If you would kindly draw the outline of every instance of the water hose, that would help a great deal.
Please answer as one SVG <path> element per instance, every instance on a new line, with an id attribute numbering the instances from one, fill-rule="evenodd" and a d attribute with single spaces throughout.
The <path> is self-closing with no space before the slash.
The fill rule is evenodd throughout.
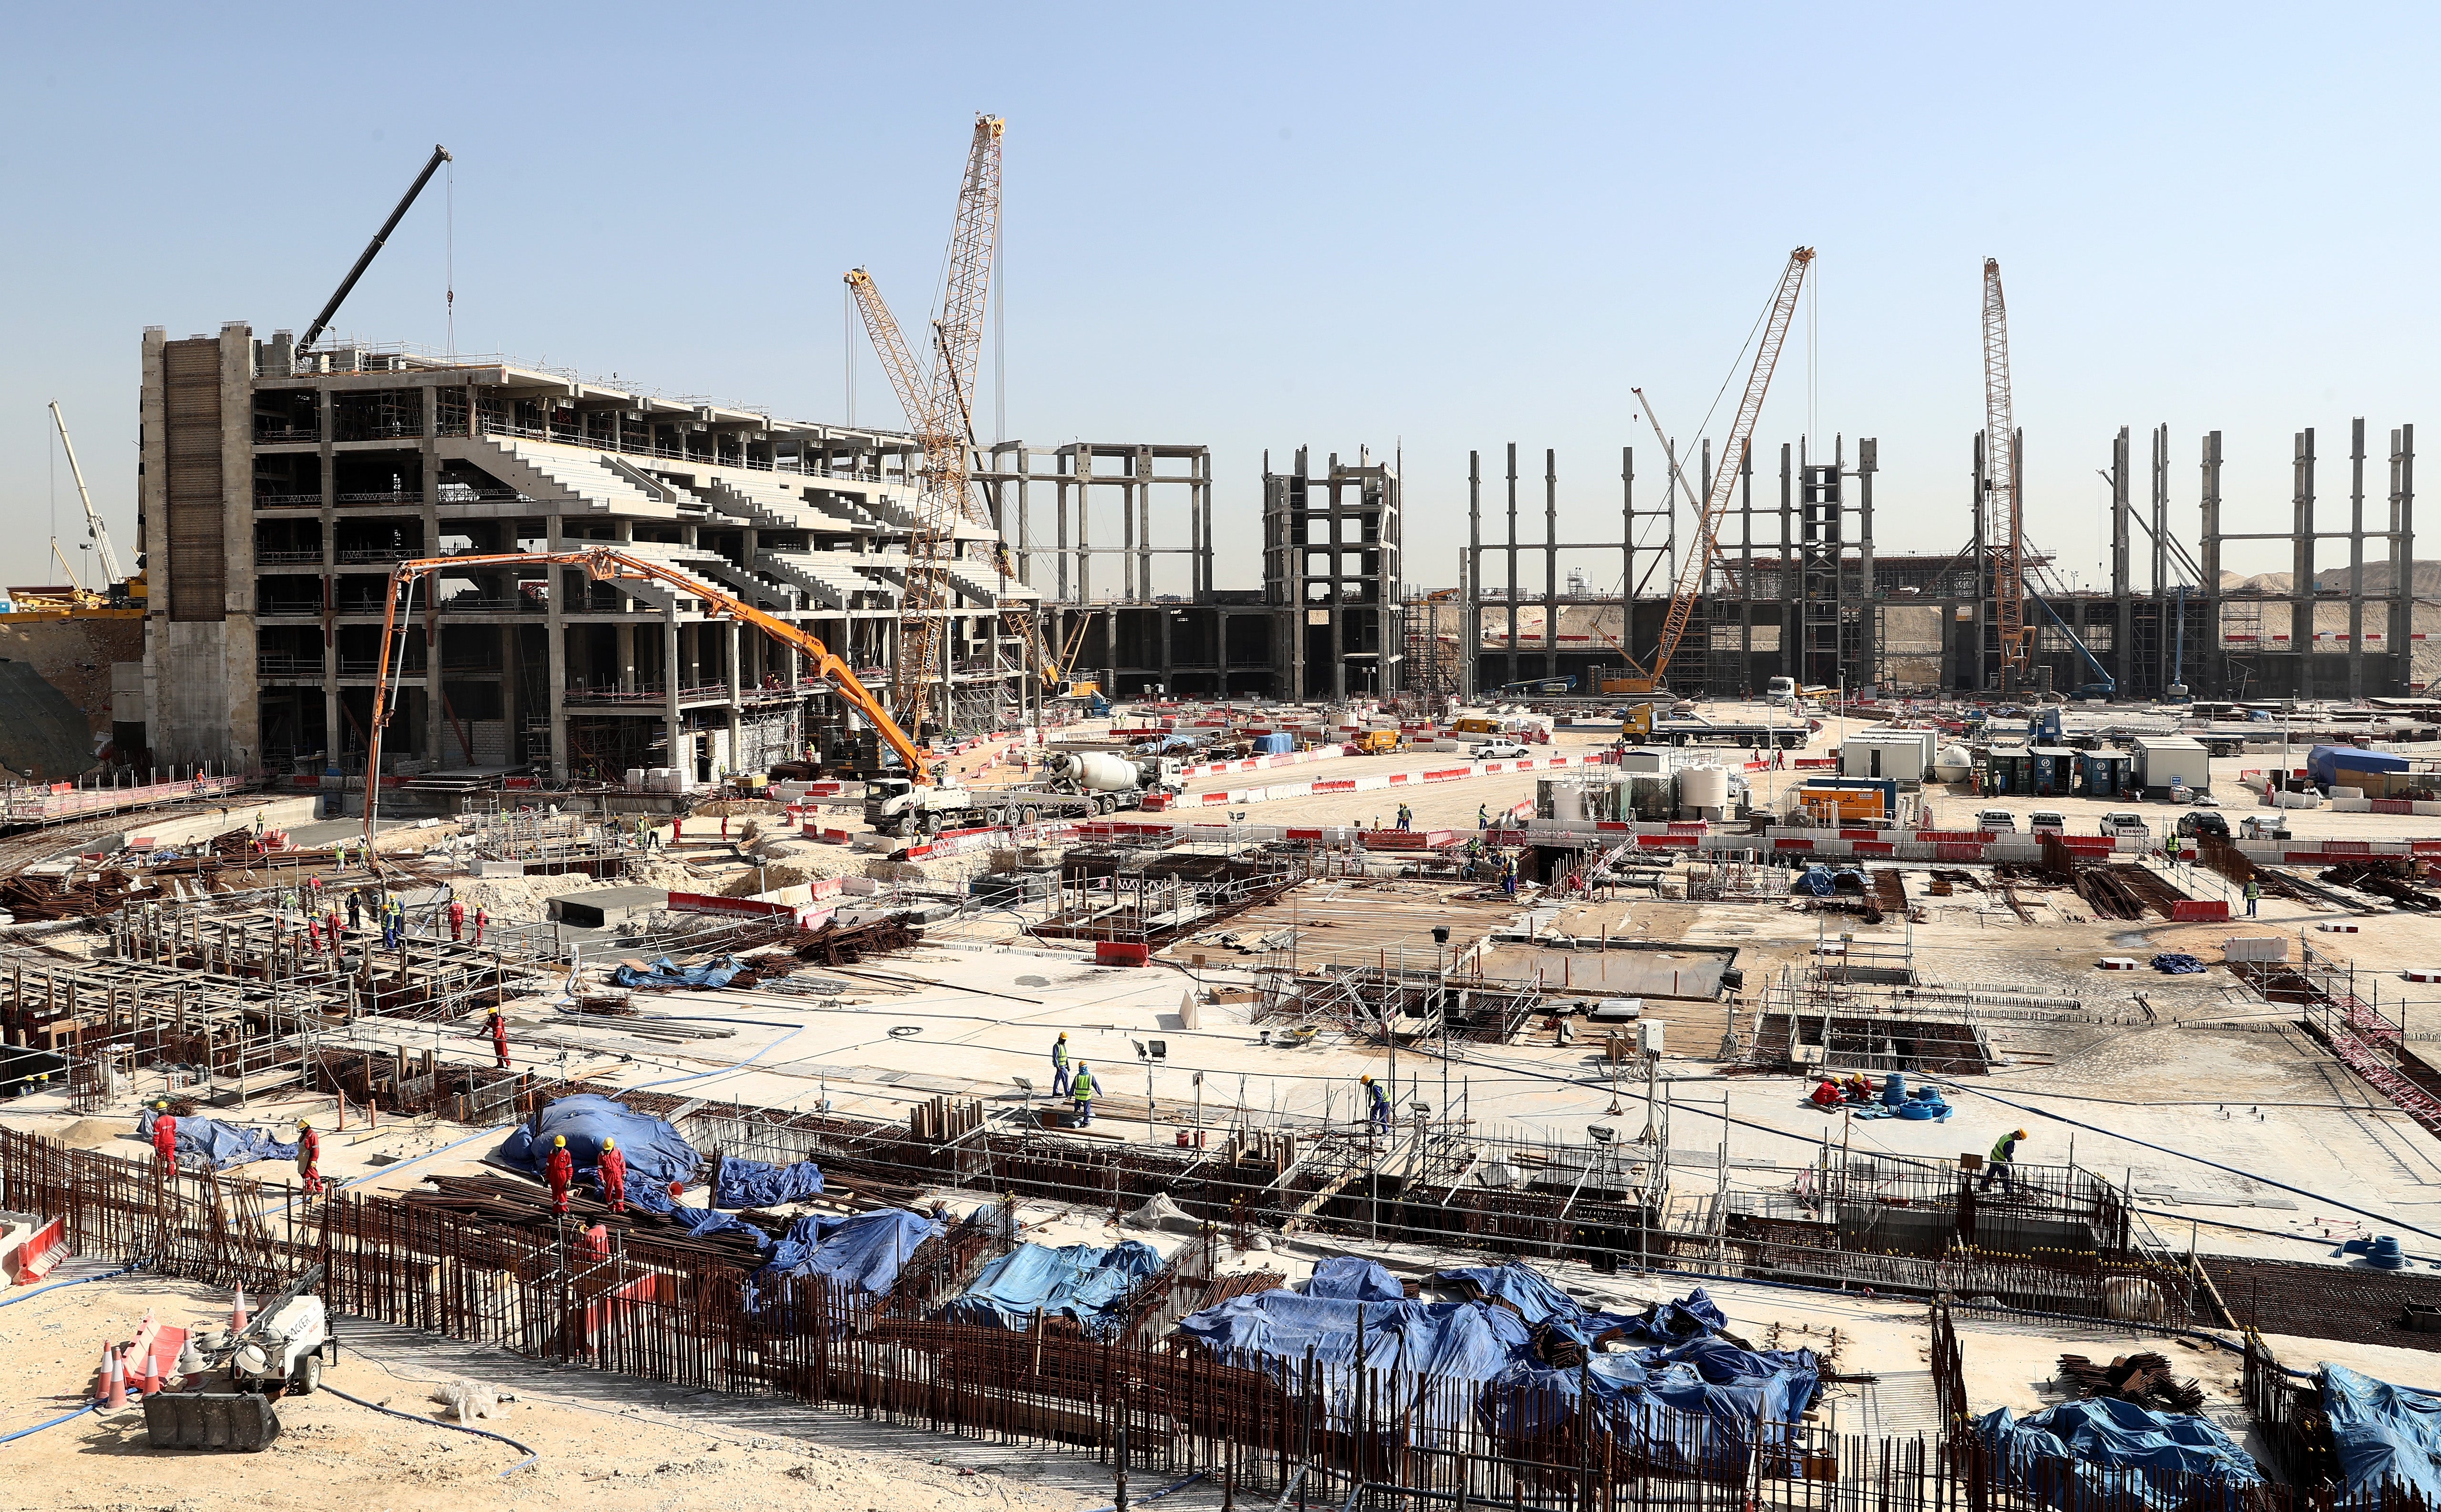
<path id="1" fill-rule="evenodd" d="M 325 1383 L 318 1389 L 359 1406 L 426 1427 L 438 1427 L 491 1439 L 523 1451 L 527 1457 L 498 1473 L 502 1479 L 538 1461 L 538 1453 L 528 1446 L 503 1434 L 464 1425 L 445 1422 L 394 1409 L 358 1397 Z"/>

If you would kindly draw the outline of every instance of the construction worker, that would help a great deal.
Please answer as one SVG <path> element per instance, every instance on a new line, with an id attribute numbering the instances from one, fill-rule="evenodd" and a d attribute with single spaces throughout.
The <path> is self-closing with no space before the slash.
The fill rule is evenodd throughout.
<path id="1" fill-rule="evenodd" d="M 310 914 L 304 918 L 304 927 L 308 935 L 310 947 L 316 954 L 322 953 L 323 945 L 322 932 L 318 922 Z"/>
<path id="2" fill-rule="evenodd" d="M 550 1189 L 554 1208 L 559 1215 L 566 1215 L 570 1207 L 570 1194 L 573 1174 L 573 1161 L 567 1149 L 567 1141 L 565 1135 L 554 1135 L 551 1151 L 546 1161 L 545 1178 Z"/>
<path id="3" fill-rule="evenodd" d="M 178 1169 L 176 1147 L 177 1120 L 170 1114 L 168 1100 L 162 1099 L 154 1104 L 155 1116 L 152 1133 L 152 1141 L 159 1164 L 173 1177 Z"/>
<path id="4" fill-rule="evenodd" d="M 298 1167 L 305 1194 L 309 1197 L 319 1195 L 323 1183 L 318 1172 L 319 1141 L 308 1119 L 298 1118 Z"/>
<path id="5" fill-rule="evenodd" d="M 353 932 L 360 932 L 362 928 L 362 899 L 360 891 L 350 891 L 347 901 L 347 909 L 349 928 Z"/>
<path id="6" fill-rule="evenodd" d="M 1385 1092 L 1368 1072 L 1359 1079 L 1367 1095 L 1367 1118 L 1376 1129 L 1386 1131 L 1390 1122 L 1390 1104 Z"/>
<path id="7" fill-rule="evenodd" d="M 331 952 L 335 958 L 340 954 L 343 943 L 340 912 L 334 907 L 327 910 L 326 925 Z"/>
<path id="8" fill-rule="evenodd" d="M 2254 917 L 2258 915 L 2259 900 L 2261 895 L 2260 881 L 2251 876 L 2245 884 L 2243 892 L 2247 917 Z"/>
<path id="9" fill-rule="evenodd" d="M 597 1176 L 603 1197 L 613 1213 L 624 1213 L 624 1204 L 626 1166 L 624 1156 L 616 1149 L 615 1139 L 605 1137 Z"/>
<path id="10" fill-rule="evenodd" d="M 2026 1130 L 2018 1128 L 1997 1141 L 1990 1153 L 1980 1190 L 1988 1191 L 1997 1177 L 2005 1194 L 2014 1195 L 2013 1164 L 2017 1143 L 2030 1137 Z"/>
<path id="11" fill-rule="evenodd" d="M 1408 832 L 1412 831 L 1413 813 L 1410 805 L 1402 801 L 1398 805 L 1396 821 L 1398 830 L 1401 832 Z"/>
<path id="12" fill-rule="evenodd" d="M 505 1018 L 501 1009 L 496 1005 L 489 1012 L 489 1030 L 494 1044 L 496 1059 L 496 1069 L 507 1071 L 510 1067 Z"/>
<path id="13" fill-rule="evenodd" d="M 1511 899 L 1515 897 L 1518 887 L 1518 877 L 1515 858 L 1508 858 L 1503 861 L 1501 876 L 1501 884 L 1505 894 Z"/>
<path id="14" fill-rule="evenodd" d="M 482 943 L 484 929 L 489 921 L 488 912 L 482 905 L 479 904 L 474 916 L 474 930 L 472 943 L 479 947 Z"/>
<path id="15" fill-rule="evenodd" d="M 1490 823 L 1488 804 L 1479 804 L 1478 811 L 1478 830 L 1488 830 Z"/>
<path id="16" fill-rule="evenodd" d="M 1075 1126 L 1080 1128 L 1090 1127 L 1092 1120 L 1092 1103 L 1096 1089 L 1088 1066 L 1080 1062 L 1076 1066 L 1069 1094 L 1073 1100 L 1075 1111 Z"/>
<path id="17" fill-rule="evenodd" d="M 1051 1055 L 1054 1070 L 1053 1091 L 1054 1098 L 1068 1095 L 1071 1073 L 1068 1042 L 1068 1035 L 1063 1031 L 1058 1036 L 1052 1049 Z"/>
<path id="18" fill-rule="evenodd" d="M 466 912 L 464 904 L 461 901 L 453 899 L 448 908 L 448 916 L 451 939 L 453 943 L 461 941 Z"/>
<path id="19" fill-rule="evenodd" d="M 1828 1109 L 1841 1106 L 1844 1099 L 1838 1084 L 1829 1077 L 1824 1077 L 1817 1085 L 1810 1095 L 1810 1100 L 1816 1107 Z"/>

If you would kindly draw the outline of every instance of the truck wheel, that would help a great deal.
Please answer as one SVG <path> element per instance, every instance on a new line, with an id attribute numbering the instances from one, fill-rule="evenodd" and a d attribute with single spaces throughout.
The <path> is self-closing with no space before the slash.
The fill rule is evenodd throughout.
<path id="1" fill-rule="evenodd" d="M 1035 825 L 1039 819 L 1039 810 L 1031 805 L 1022 809 L 1020 821 L 1022 825 L 1029 826 Z"/>
<path id="2" fill-rule="evenodd" d="M 305 1356 L 300 1361 L 290 1382 L 291 1394 L 298 1395 L 310 1395 L 319 1387 L 322 1371 L 322 1360 L 318 1354 Z"/>

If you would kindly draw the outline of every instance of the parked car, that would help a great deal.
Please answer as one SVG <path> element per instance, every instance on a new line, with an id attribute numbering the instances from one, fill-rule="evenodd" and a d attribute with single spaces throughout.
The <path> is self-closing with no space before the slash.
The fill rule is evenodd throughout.
<path id="1" fill-rule="evenodd" d="M 1471 748 L 1468 755 L 1474 760 L 1499 760 L 1521 759 L 1529 755 L 1527 747 L 1516 741 L 1504 738 L 1484 742 Z"/>
<path id="2" fill-rule="evenodd" d="M 2207 837 L 2227 841 L 2231 837 L 2230 827 L 2225 816 L 2207 810 L 2192 810 L 2179 816 L 2175 832 L 2181 837 Z"/>
<path id="3" fill-rule="evenodd" d="M 2114 812 L 2104 816 L 2100 822 L 2099 834 L 2116 838 L 2150 839 L 2150 828 L 2140 816 L 2131 812 Z"/>
<path id="4" fill-rule="evenodd" d="M 2004 809 L 1987 808 L 1977 812 L 1977 827 L 1983 831 L 2000 834 L 2016 834 L 2016 819 L 2014 812 Z"/>
<path id="5" fill-rule="evenodd" d="M 2067 829 L 2067 819 L 2061 812 L 2036 810 L 2029 814 L 2029 831 L 2034 835 L 2052 834 L 2064 835 Z"/>

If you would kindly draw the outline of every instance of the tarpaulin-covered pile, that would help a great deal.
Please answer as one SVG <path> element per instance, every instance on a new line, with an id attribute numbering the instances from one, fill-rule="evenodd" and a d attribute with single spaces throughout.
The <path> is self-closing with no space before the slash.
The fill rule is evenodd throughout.
<path id="1" fill-rule="evenodd" d="M 2396 1479 L 2429 1500 L 2441 1498 L 2441 1394 L 2394 1385 L 2336 1365 L 2325 1365 L 2322 1372 L 2322 1395 L 2349 1497 L 2380 1485 L 2385 1478 Z"/>
<path id="2" fill-rule="evenodd" d="M 782 1277 L 822 1277 L 843 1287 L 884 1297 L 892 1291 L 904 1263 L 926 1239 L 946 1233 L 941 1221 L 901 1209 L 883 1209 L 845 1217 L 811 1214 L 798 1219 L 770 1251 L 768 1262 L 755 1279 L 766 1282 Z"/>
<path id="3" fill-rule="evenodd" d="M 1855 869 L 1835 869 L 1817 864 L 1810 867 L 1792 881 L 1790 891 L 1820 897 L 1829 897 L 1841 891 L 1862 892 L 1866 885 L 1863 873 Z"/>
<path id="4" fill-rule="evenodd" d="M 746 968 L 743 962 L 732 955 L 723 955 L 692 966 L 680 967 L 666 956 L 654 961 L 648 969 L 641 970 L 627 964 L 619 965 L 612 974 L 612 983 L 621 988 L 674 989 L 678 988 L 721 988 Z"/>
<path id="5" fill-rule="evenodd" d="M 556 1138 L 564 1135 L 574 1168 L 582 1179 L 598 1168 L 604 1138 L 614 1138 L 627 1168 L 627 1188 L 630 1199 L 656 1212 L 667 1207 L 667 1185 L 690 1180 L 700 1160 L 698 1153 L 670 1124 L 599 1094 L 582 1094 L 556 1100 L 544 1107 L 537 1118 L 519 1125 L 493 1154 L 494 1161 L 541 1177 Z"/>
<path id="6" fill-rule="evenodd" d="M 2189 1501 L 2196 1478 L 2226 1483 L 2233 1487 L 2260 1484 L 2262 1476 L 2251 1457 L 2215 1424 L 2200 1416 L 2155 1413 L 2130 1402 L 2102 1397 L 2060 1403 L 2020 1420 L 2003 1407 L 1977 1420 L 1976 1432 L 2001 1457 L 2008 1481 L 2034 1489 L 2048 1504 L 2069 1510 L 2089 1499 L 2114 1495 L 2164 1510 Z"/>
<path id="7" fill-rule="evenodd" d="M 1304 1290 L 1309 1297 L 1362 1302 L 1407 1300 L 1403 1286 L 1378 1263 L 1353 1256 L 1336 1256 L 1318 1262 Z"/>
<path id="8" fill-rule="evenodd" d="M 1529 1268 L 1515 1264 L 1441 1272 L 1434 1282 L 1467 1291 L 1470 1300 L 1445 1303 L 1346 1300 L 1324 1293 L 1396 1281 L 1368 1275 L 1362 1261 L 1318 1269 L 1306 1292 L 1269 1291 L 1234 1298 L 1183 1321 L 1179 1330 L 1220 1357 L 1285 1371 L 1302 1362 L 1309 1348 L 1324 1370 L 1334 1414 L 1352 1413 L 1359 1368 L 1382 1373 L 1384 1414 L 1413 1414 L 1414 1429 L 1423 1435 L 1454 1428 L 1455 1396 L 1423 1397 L 1427 1382 L 1468 1382 L 1482 1387 L 1481 1410 L 1502 1430 L 1528 1431 L 1571 1411 L 1581 1385 L 1593 1391 L 1607 1426 L 1657 1462 L 1729 1474 L 1741 1468 L 1754 1441 L 1781 1442 L 1786 1426 L 1758 1431 L 1756 1424 L 1788 1425 L 1799 1418 L 1818 1389 L 1818 1365 L 1810 1351 L 1753 1351 L 1720 1334 L 1727 1321 L 1703 1291 L 1633 1314 L 1590 1311 Z M 1555 1366 L 1555 1354 L 1585 1363 Z"/>
<path id="9" fill-rule="evenodd" d="M 2202 974 L 2207 966 L 2200 959 L 2190 954 L 2176 952 L 2165 952 L 2155 955 L 2151 963 L 2153 968 L 2164 974 Z"/>
<path id="10" fill-rule="evenodd" d="M 295 1161 L 298 1145 L 279 1141 L 263 1131 L 239 1126 L 206 1117 L 191 1115 L 175 1120 L 175 1134 L 179 1163 L 182 1169 L 210 1168 L 215 1170 L 264 1161 Z M 159 1112 L 147 1107 L 137 1119 L 136 1131 L 149 1140 Z"/>
<path id="11" fill-rule="evenodd" d="M 1038 1314 L 1072 1318 L 1088 1336 L 1108 1337 L 1124 1322 L 1115 1309 L 1143 1280 L 1162 1270 L 1160 1254 L 1141 1241 L 1128 1240 L 1114 1247 L 1074 1245 L 1058 1249 L 1028 1243 L 986 1265 L 972 1287 L 947 1305 L 943 1315 L 951 1321 L 1023 1330 Z"/>
<path id="12" fill-rule="evenodd" d="M 713 1206 L 724 1208 L 770 1207 L 803 1200 L 824 1191 L 823 1177 L 814 1161 L 803 1161 L 782 1164 L 725 1156 L 716 1168 Z"/>

